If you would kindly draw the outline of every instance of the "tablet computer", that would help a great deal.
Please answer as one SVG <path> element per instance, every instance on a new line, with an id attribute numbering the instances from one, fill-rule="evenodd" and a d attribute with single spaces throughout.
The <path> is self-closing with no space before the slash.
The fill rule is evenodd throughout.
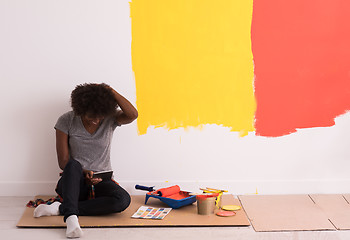
<path id="1" fill-rule="evenodd" d="M 111 179 L 113 175 L 113 171 L 109 170 L 108 171 L 104 171 L 94 172 L 93 178 L 101 178 L 103 180 L 109 180 Z"/>

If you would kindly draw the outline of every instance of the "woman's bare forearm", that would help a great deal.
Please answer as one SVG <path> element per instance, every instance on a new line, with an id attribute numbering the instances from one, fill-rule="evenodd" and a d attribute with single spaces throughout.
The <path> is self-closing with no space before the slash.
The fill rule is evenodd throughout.
<path id="1" fill-rule="evenodd" d="M 118 114 L 117 119 L 120 124 L 125 124 L 133 122 L 138 116 L 138 112 L 136 108 L 124 97 L 112 88 L 111 89 L 118 104 L 121 109 L 122 113 Z"/>

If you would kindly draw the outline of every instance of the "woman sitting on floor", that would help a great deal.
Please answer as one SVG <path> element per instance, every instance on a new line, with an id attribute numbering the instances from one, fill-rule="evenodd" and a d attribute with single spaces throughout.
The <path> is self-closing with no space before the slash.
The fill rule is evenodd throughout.
<path id="1" fill-rule="evenodd" d="M 56 202 L 50 205 L 41 204 L 34 210 L 34 217 L 57 215 L 64 215 L 64 220 L 67 224 L 66 237 L 71 238 L 82 237 L 82 232 L 78 220 L 78 216 L 89 215 L 97 215 L 120 212 L 126 209 L 130 203 L 130 195 L 112 179 L 108 180 L 93 177 L 93 172 L 112 170 L 110 159 L 110 150 L 113 133 L 116 127 L 133 122 L 138 117 L 138 112 L 130 102 L 109 86 L 105 84 L 83 84 L 78 86 L 72 91 L 71 98 L 71 105 L 73 110 L 62 115 L 58 120 L 55 126 L 56 132 L 56 145 L 59 167 L 64 171 L 57 185 L 56 191 L 63 199 L 62 203 Z M 119 105 L 120 110 L 116 110 Z"/>

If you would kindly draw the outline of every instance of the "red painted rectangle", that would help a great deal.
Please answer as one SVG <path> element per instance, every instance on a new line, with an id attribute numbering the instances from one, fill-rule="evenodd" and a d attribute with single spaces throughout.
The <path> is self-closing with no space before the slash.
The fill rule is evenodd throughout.
<path id="1" fill-rule="evenodd" d="M 256 119 L 255 126 L 257 135 L 274 137 L 288 134 L 294 132 L 299 128 L 322 127 L 334 125 L 334 118 L 346 112 L 350 107 L 350 0 L 324 0 L 320 1 L 302 0 L 285 1 L 277 0 L 254 0 L 252 31 L 252 46 L 255 68 L 255 92 L 257 103 Z"/>

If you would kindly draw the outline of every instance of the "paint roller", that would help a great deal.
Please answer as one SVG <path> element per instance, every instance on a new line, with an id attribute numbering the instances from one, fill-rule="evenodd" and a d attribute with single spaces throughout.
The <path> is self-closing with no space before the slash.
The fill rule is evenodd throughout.
<path id="1" fill-rule="evenodd" d="M 180 192 L 181 191 L 179 186 L 177 185 L 176 185 L 169 187 L 160 189 L 155 192 L 160 196 L 165 197 L 171 196 Z"/>
<path id="2" fill-rule="evenodd" d="M 143 190 L 151 192 L 156 195 L 163 197 L 168 197 L 178 193 L 181 191 L 179 186 L 178 185 L 170 186 L 172 187 L 163 188 L 156 190 L 155 191 L 154 187 L 150 187 L 139 185 L 135 185 L 135 189 Z"/>

